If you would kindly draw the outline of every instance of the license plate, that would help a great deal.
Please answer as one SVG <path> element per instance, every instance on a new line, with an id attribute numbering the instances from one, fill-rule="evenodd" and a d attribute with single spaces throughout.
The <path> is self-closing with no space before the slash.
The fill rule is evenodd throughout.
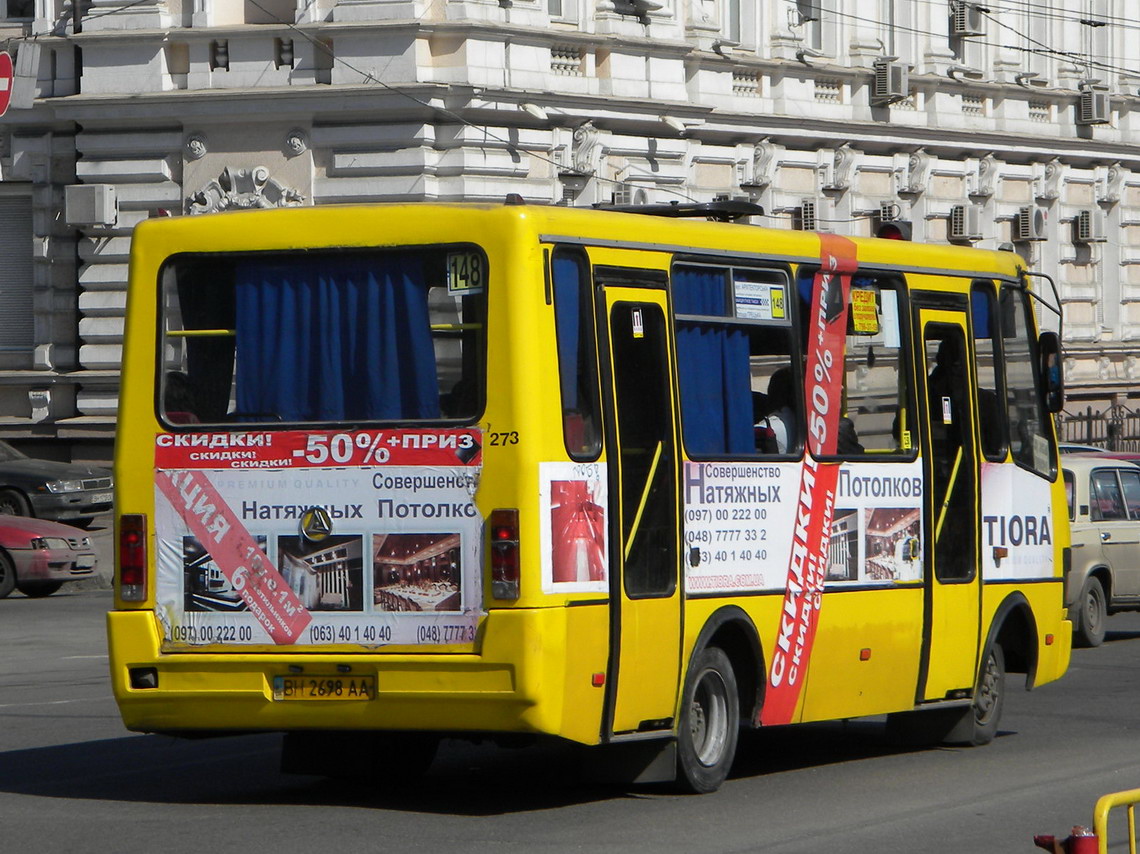
<path id="1" fill-rule="evenodd" d="M 95 557 L 90 555 L 79 556 L 75 562 L 75 568 L 79 570 L 85 570 L 92 569 L 95 565 Z"/>
<path id="2" fill-rule="evenodd" d="M 273 680 L 273 699 L 282 701 L 293 700 L 373 700 L 376 695 L 376 685 L 375 676 L 367 675 L 353 676 L 309 675 L 299 676 L 276 676 Z"/>
<path id="3" fill-rule="evenodd" d="M 111 503 L 113 499 L 113 493 L 109 492 L 104 492 L 102 493 L 97 493 L 92 496 L 92 503 L 98 504 Z"/>

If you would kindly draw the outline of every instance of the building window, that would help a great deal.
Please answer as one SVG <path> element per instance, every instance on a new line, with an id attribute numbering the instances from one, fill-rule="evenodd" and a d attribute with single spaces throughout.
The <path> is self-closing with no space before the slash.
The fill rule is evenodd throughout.
<path id="1" fill-rule="evenodd" d="M 797 0 L 797 9 L 801 24 L 804 28 L 804 46 L 823 55 L 835 55 L 835 25 L 834 0 Z"/>
<path id="2" fill-rule="evenodd" d="M 0 352 L 15 352 L 30 353 L 34 347 L 32 238 L 32 203 L 30 195 L 0 195 L 0 316 L 4 319 L 0 326 Z"/>
<path id="3" fill-rule="evenodd" d="M 15 20 L 30 20 L 34 18 L 34 0 L 0 0 L 0 19 Z"/>
<path id="4" fill-rule="evenodd" d="M 725 11 L 724 32 L 727 39 L 731 42 L 738 44 L 742 42 L 742 12 L 740 0 L 725 0 Z"/>

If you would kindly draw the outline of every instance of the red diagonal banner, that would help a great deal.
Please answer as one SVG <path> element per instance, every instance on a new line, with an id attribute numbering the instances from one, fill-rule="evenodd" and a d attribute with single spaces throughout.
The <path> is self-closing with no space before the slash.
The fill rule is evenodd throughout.
<path id="1" fill-rule="evenodd" d="M 821 268 L 813 283 L 811 316 L 808 323 L 805 397 L 809 453 L 805 458 L 797 500 L 793 539 L 784 599 L 761 718 L 763 725 L 784 724 L 795 720 L 808 669 L 822 599 L 839 464 L 834 462 L 818 462 L 817 457 L 835 455 L 841 415 L 845 344 L 851 274 L 857 269 L 856 246 L 851 240 L 835 235 L 821 234 Z"/>
<path id="2" fill-rule="evenodd" d="M 300 600 L 203 472 L 175 470 L 156 472 L 157 486 L 243 600 L 252 614 L 278 644 L 293 643 L 312 619 Z"/>

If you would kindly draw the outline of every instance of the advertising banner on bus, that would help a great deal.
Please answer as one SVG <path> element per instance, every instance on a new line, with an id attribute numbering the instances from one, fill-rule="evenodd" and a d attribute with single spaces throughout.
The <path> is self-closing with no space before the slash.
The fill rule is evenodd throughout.
<path id="1" fill-rule="evenodd" d="M 157 608 L 167 647 L 219 644 L 358 645 L 469 643 L 482 611 L 480 578 L 482 521 L 474 502 L 481 466 L 479 431 L 459 430 L 377 430 L 159 434 L 156 441 Z"/>

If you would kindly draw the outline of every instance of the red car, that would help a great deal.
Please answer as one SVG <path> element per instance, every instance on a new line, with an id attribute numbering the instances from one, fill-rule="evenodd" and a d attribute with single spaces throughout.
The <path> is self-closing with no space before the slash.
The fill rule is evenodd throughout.
<path id="1" fill-rule="evenodd" d="M 0 515 L 0 598 L 6 597 L 16 588 L 29 597 L 42 597 L 56 592 L 65 582 L 94 576 L 96 567 L 96 556 L 89 537 L 81 534 L 72 526 L 47 520 L 16 516 Z"/>

